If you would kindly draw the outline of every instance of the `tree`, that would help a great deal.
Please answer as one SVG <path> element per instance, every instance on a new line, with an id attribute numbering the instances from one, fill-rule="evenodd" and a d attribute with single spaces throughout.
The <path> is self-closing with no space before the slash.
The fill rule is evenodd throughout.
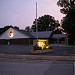
<path id="1" fill-rule="evenodd" d="M 62 26 L 59 26 L 54 29 L 54 34 L 60 34 L 64 33 L 64 30 Z"/>
<path id="2" fill-rule="evenodd" d="M 63 17 L 62 24 L 62 26 L 67 34 L 68 34 L 70 39 L 72 40 L 70 41 L 75 41 L 75 0 L 59 0 L 57 3 L 58 6 L 62 7 L 62 9 L 60 9 L 61 13 L 65 14 L 65 17 Z"/>
<path id="3" fill-rule="evenodd" d="M 71 10 L 63 19 L 62 25 L 65 30 L 69 35 L 71 39 L 75 41 L 75 10 Z"/>
<path id="4" fill-rule="evenodd" d="M 59 0 L 57 3 L 58 6 L 62 7 L 62 9 L 60 9 L 61 13 L 65 14 L 69 14 L 67 13 L 73 9 L 75 9 L 75 0 Z"/>
<path id="5" fill-rule="evenodd" d="M 3 28 L 0 28 L 0 36 L 3 32 Z"/>
<path id="6" fill-rule="evenodd" d="M 30 30 L 30 26 L 26 26 L 25 28 L 26 29 L 24 30 L 29 32 Z"/>
<path id="7" fill-rule="evenodd" d="M 19 30 L 19 27 L 15 26 L 14 27 L 14 28 Z"/>
<path id="8" fill-rule="evenodd" d="M 33 20 L 33 24 L 31 28 L 33 30 L 31 31 L 36 31 L 36 26 L 39 32 L 40 31 L 47 31 L 54 30 L 54 28 L 60 25 L 58 19 L 57 21 L 54 19 L 55 18 L 49 15 L 45 15 L 40 17 L 37 19 L 37 27 L 36 24 L 36 18 L 34 22 Z"/>

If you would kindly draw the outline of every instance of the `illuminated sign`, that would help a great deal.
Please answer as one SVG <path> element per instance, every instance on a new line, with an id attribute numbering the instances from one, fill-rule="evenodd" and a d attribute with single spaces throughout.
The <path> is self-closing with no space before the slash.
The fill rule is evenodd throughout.
<path id="1" fill-rule="evenodd" d="M 49 48 L 48 44 L 47 46 L 48 42 L 47 40 L 38 40 L 37 44 L 39 44 L 37 45 L 43 49 L 46 48 Z"/>

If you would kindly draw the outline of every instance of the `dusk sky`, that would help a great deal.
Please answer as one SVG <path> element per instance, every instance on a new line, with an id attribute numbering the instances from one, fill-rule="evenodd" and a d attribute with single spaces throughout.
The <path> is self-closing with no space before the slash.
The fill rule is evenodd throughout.
<path id="1" fill-rule="evenodd" d="M 55 17 L 55 19 L 60 21 L 64 15 L 61 13 L 60 12 L 60 7 L 59 7 L 56 5 L 58 0 L 6 0 L 0 0 L 0 27 L 5 27 L 3 26 L 10 25 L 17 26 L 21 29 L 25 29 L 26 26 L 31 26 L 32 25 L 34 20 L 35 20 L 36 16 L 35 17 L 35 12 L 36 8 L 35 10 L 36 6 L 35 8 L 36 4 L 36 1 L 37 1 L 38 5 L 37 8 L 38 6 L 38 15 L 37 16 L 39 17 L 45 15 L 50 15 L 54 17 Z"/>

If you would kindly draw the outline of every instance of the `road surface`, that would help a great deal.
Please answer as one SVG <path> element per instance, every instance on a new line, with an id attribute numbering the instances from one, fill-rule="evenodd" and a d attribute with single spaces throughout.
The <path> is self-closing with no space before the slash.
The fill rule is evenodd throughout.
<path id="1" fill-rule="evenodd" d="M 74 63 L 71 61 L 23 61 L 25 62 L 17 61 L 4 61 L 0 60 L 0 75 L 74 75 Z"/>

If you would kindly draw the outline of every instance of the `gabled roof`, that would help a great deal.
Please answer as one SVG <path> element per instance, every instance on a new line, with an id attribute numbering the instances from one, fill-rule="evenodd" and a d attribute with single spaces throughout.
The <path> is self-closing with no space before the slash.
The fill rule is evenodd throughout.
<path id="1" fill-rule="evenodd" d="M 33 38 L 33 36 L 28 32 L 24 30 L 21 30 L 13 28 L 10 28 L 8 29 L 3 33 L 0 35 L 0 39 L 11 39 L 24 38 Z M 11 38 L 9 34 L 10 32 L 14 32 L 13 33 L 14 36 L 12 37 Z"/>
<path id="2" fill-rule="evenodd" d="M 22 34 L 29 36 L 30 38 L 36 38 L 30 32 L 24 30 L 18 30 L 19 32 L 21 32 Z M 17 30 L 17 29 L 16 29 Z"/>
<path id="3" fill-rule="evenodd" d="M 52 38 L 58 39 L 65 38 L 68 36 L 65 34 L 53 34 Z"/>
<path id="4" fill-rule="evenodd" d="M 10 28 L 3 33 L 0 35 L 0 39 L 10 39 L 10 36 L 9 38 L 8 33 L 9 29 L 10 29 L 14 30 L 14 33 L 16 31 L 18 33 L 16 34 L 15 34 L 14 38 L 11 39 L 20 38 L 37 38 L 42 39 L 49 38 L 53 38 L 57 39 L 66 38 L 68 36 L 64 34 L 53 34 L 53 31 L 48 31 L 34 32 L 28 32 L 24 30 L 21 30 L 13 28 Z M 20 34 L 19 37 L 17 34 Z"/>
<path id="5" fill-rule="evenodd" d="M 53 31 L 44 31 L 40 32 L 31 32 L 31 33 L 35 38 L 39 37 L 37 38 L 49 38 L 51 36 L 52 32 Z"/>

